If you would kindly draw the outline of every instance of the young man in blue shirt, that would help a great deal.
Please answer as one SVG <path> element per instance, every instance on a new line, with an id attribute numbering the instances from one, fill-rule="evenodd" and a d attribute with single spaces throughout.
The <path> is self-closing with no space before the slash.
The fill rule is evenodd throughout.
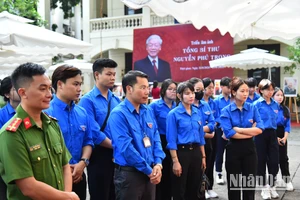
<path id="1" fill-rule="evenodd" d="M 95 146 L 92 153 L 89 165 L 87 169 L 88 175 L 88 183 L 91 200 L 115 200 L 115 193 L 113 181 L 114 171 L 113 155 L 110 132 L 106 126 L 107 120 L 111 110 L 117 106 L 120 102 L 119 98 L 113 95 L 113 93 L 109 90 L 114 86 L 115 80 L 117 63 L 110 59 L 97 59 L 93 65 L 93 72 L 95 81 L 95 85 L 93 89 L 82 97 L 79 103 L 79 105 L 85 108 L 89 116 L 92 127 L 97 127 L 97 130 L 93 131 L 93 139 Z"/>
<path id="2" fill-rule="evenodd" d="M 85 109 L 77 105 L 73 102 L 79 99 L 81 92 L 81 86 L 82 82 L 81 71 L 77 68 L 72 66 L 64 65 L 59 67 L 53 72 L 52 79 L 52 86 L 55 90 L 56 94 L 50 103 L 50 107 L 44 112 L 58 119 L 58 122 L 62 131 L 67 148 L 72 156 L 70 163 L 69 161 L 72 170 L 73 184 L 73 191 L 79 196 L 80 200 L 86 200 L 86 189 L 87 185 L 86 180 L 86 176 L 84 172 L 85 167 L 89 164 L 89 159 L 92 152 L 93 143 L 89 117 Z"/>
<path id="3" fill-rule="evenodd" d="M 122 81 L 122 86 L 127 98 L 113 110 L 108 121 L 109 128 L 114 130 L 112 134 L 112 141 L 114 153 L 115 169 L 115 175 L 114 180 L 116 191 L 116 200 L 130 199 L 133 200 L 137 199 L 146 200 L 155 200 L 155 184 L 159 183 L 161 179 L 162 161 L 165 157 L 165 154 L 162 149 L 160 137 L 154 115 L 151 108 L 145 105 L 148 101 L 149 89 L 148 76 L 142 72 L 138 71 L 129 71 L 124 77 Z"/>
<path id="4" fill-rule="evenodd" d="M 246 82 L 249 88 L 249 95 L 246 101 L 246 102 L 251 103 L 255 102 L 256 100 L 260 98 L 260 96 L 256 91 L 257 86 L 257 82 L 255 78 L 251 77 L 247 79 Z"/>
<path id="5" fill-rule="evenodd" d="M 227 144 L 227 140 L 224 136 L 223 132 L 220 126 L 221 121 L 220 120 L 221 110 L 225 107 L 230 104 L 230 95 L 231 91 L 229 87 L 229 84 L 231 80 L 229 77 L 223 77 L 220 82 L 221 87 L 222 91 L 222 94 L 217 97 L 214 101 L 216 105 L 216 118 L 215 120 L 217 124 L 217 127 L 215 131 L 216 143 L 216 161 L 215 163 L 217 176 L 216 177 L 216 183 L 221 185 L 224 184 L 224 180 L 222 174 L 223 156 L 226 144 Z"/>

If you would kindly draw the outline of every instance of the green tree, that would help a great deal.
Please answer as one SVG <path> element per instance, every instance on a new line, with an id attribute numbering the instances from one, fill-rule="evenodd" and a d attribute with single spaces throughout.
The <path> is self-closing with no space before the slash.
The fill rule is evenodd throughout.
<path id="1" fill-rule="evenodd" d="M 72 12 L 72 8 L 74 7 L 82 1 L 80 0 L 51 0 L 50 4 L 52 9 L 58 8 L 57 7 L 57 2 L 60 2 L 61 3 L 61 7 L 59 7 L 63 10 L 64 14 L 64 19 L 66 19 L 74 17 L 74 13 Z"/>
<path id="2" fill-rule="evenodd" d="M 284 69 L 285 71 L 283 72 L 288 73 L 289 73 L 293 75 L 294 74 L 296 69 L 297 69 L 297 63 L 299 66 L 300 62 L 300 38 L 298 38 L 293 46 L 289 47 L 288 49 L 290 54 L 289 58 L 294 61 L 296 62 L 294 63 L 290 66 L 285 67 Z"/>
<path id="3" fill-rule="evenodd" d="M 32 23 L 35 25 L 42 26 L 46 24 L 46 23 L 41 17 L 37 11 L 37 5 L 39 0 L 0 0 L 0 12 L 4 11 L 8 11 L 9 13 L 24 17 L 35 21 Z"/>

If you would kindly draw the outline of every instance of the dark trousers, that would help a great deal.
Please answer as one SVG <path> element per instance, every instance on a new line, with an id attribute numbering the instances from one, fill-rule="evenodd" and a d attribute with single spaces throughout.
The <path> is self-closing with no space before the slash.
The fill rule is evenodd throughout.
<path id="1" fill-rule="evenodd" d="M 275 185 L 276 177 L 279 167 L 278 168 L 279 162 L 279 157 L 277 135 L 274 129 L 265 129 L 262 134 L 259 135 L 255 137 L 255 141 L 258 159 L 257 176 L 259 186 L 260 185 L 264 185 L 268 184 L 272 187 Z M 269 176 L 267 180 L 266 173 L 266 165 L 268 165 L 268 170 Z"/>
<path id="2" fill-rule="evenodd" d="M 162 174 L 161 182 L 156 186 L 156 200 L 171 200 L 172 195 L 171 180 L 171 175 L 172 171 L 171 166 L 172 161 L 171 160 L 170 151 L 166 149 L 167 142 L 166 139 L 166 135 L 160 135 L 162 146 L 166 156 L 162 163 L 163 167 Z"/>
<path id="3" fill-rule="evenodd" d="M 182 169 L 182 173 L 180 177 L 175 176 L 173 172 L 171 176 L 172 180 L 172 188 L 173 200 L 198 200 L 197 193 L 198 190 L 201 182 L 202 171 L 201 167 L 202 163 L 202 155 L 200 151 L 200 147 L 196 147 L 191 150 L 188 148 L 178 148 L 177 153 L 178 159 L 181 165 Z"/>
<path id="4" fill-rule="evenodd" d="M 205 173 L 207 176 L 209 180 L 209 183 L 208 190 L 212 190 L 213 189 L 214 179 L 214 166 L 216 155 L 216 137 L 214 137 L 210 139 L 206 138 L 205 140 L 206 142 L 205 146 L 206 160 L 206 169 Z"/>
<path id="5" fill-rule="evenodd" d="M 7 187 L 1 176 L 0 177 L 0 200 L 7 200 L 7 196 L 6 198 L 7 192 Z"/>
<path id="6" fill-rule="evenodd" d="M 115 171 L 114 182 L 115 186 L 116 200 L 155 200 L 155 185 L 151 183 L 149 177 L 141 172 L 138 171 L 133 169 L 134 170 L 129 170 L 120 168 L 116 168 Z M 131 167 L 127 167 L 125 168 L 129 168 Z"/>
<path id="7" fill-rule="evenodd" d="M 82 176 L 82 180 L 78 183 L 74 184 L 74 182 L 72 188 L 73 188 L 73 192 L 74 192 L 79 196 L 80 200 L 86 200 L 86 195 L 87 185 L 86 176 L 84 172 L 83 172 Z"/>
<path id="8" fill-rule="evenodd" d="M 227 174 L 227 178 L 228 198 L 230 200 L 241 200 L 239 199 L 248 200 L 255 200 L 255 187 L 256 183 L 255 179 L 257 171 L 256 169 L 257 165 L 257 159 L 256 148 L 253 139 L 250 139 L 230 139 L 226 147 L 226 157 L 225 166 Z M 241 190 L 242 192 L 242 199 L 241 196 Z"/>
<path id="9" fill-rule="evenodd" d="M 223 132 L 220 127 L 215 130 L 216 144 L 216 162 L 215 160 L 216 170 L 218 172 L 222 172 L 223 158 L 225 147 L 227 143 L 227 140 L 225 140 L 222 138 Z"/>
<path id="10" fill-rule="evenodd" d="M 287 149 L 287 146 L 288 144 L 286 140 L 286 144 L 284 146 L 280 146 L 279 144 L 279 164 L 282 176 L 282 179 L 287 183 L 291 181 L 289 167 L 289 161 Z M 282 126 L 278 126 L 276 131 L 277 133 L 277 137 L 282 138 L 284 137 L 284 127 Z"/>
<path id="11" fill-rule="evenodd" d="M 114 200 L 115 198 L 114 186 L 113 182 L 114 170 L 114 164 L 112 160 L 113 156 L 113 152 L 112 149 L 105 148 L 98 145 L 93 149 L 93 151 L 90 159 L 90 163 L 87 168 L 88 176 L 88 182 L 90 197 L 91 200 Z"/>

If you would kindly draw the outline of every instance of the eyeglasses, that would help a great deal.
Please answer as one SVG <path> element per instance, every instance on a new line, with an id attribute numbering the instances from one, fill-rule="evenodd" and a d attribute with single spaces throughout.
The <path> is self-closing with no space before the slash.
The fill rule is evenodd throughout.
<path id="1" fill-rule="evenodd" d="M 171 92 L 176 92 L 177 90 L 173 88 L 168 88 L 167 90 Z"/>

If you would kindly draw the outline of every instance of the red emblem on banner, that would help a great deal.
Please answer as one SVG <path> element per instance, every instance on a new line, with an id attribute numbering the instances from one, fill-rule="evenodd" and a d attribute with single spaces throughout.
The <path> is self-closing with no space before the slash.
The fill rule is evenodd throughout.
<path id="1" fill-rule="evenodd" d="M 28 117 L 23 120 L 25 128 L 26 128 L 26 130 L 32 126 L 31 122 L 29 117 Z"/>
<path id="2" fill-rule="evenodd" d="M 12 120 L 12 122 L 8 125 L 6 129 L 7 131 L 16 132 L 17 128 L 18 128 L 22 121 L 22 119 L 18 118 L 14 118 L 16 119 Z"/>

